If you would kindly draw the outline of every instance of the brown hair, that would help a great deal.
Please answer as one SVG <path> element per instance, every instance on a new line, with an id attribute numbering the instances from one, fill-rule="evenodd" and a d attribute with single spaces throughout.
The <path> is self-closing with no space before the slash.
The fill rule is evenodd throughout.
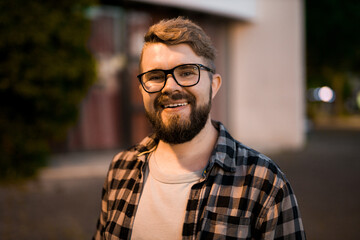
<path id="1" fill-rule="evenodd" d="M 215 58 L 216 50 L 211 41 L 209 37 L 202 28 L 191 21 L 183 17 L 173 18 L 174 19 L 163 20 L 151 26 L 146 34 L 144 38 L 145 43 L 144 47 L 150 43 L 163 43 L 167 45 L 188 44 L 197 55 L 204 58 L 207 61 L 211 68 L 215 68 L 214 62 Z M 140 61 L 141 63 L 142 55 Z"/>

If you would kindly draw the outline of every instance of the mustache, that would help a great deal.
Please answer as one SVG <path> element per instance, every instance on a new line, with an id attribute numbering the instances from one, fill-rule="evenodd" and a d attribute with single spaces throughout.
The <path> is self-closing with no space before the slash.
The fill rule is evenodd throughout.
<path id="1" fill-rule="evenodd" d="M 194 104 L 196 99 L 195 98 L 193 95 L 182 92 L 176 92 L 172 93 L 163 93 L 156 97 L 155 101 L 154 102 L 155 108 L 158 107 L 160 107 L 170 100 L 183 100 L 183 99 L 187 100 L 190 104 Z"/>

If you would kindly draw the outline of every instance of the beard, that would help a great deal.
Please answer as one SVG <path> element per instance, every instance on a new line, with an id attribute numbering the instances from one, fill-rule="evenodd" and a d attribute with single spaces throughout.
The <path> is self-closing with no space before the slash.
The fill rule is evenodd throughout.
<path id="1" fill-rule="evenodd" d="M 158 139 L 170 144 L 179 144 L 187 142 L 193 139 L 204 127 L 208 119 L 211 108 L 211 99 L 212 91 L 211 87 L 210 90 L 209 101 L 205 105 L 201 106 L 197 106 L 195 97 L 191 94 L 176 92 L 178 93 L 164 93 L 160 95 L 155 99 L 154 103 L 154 107 L 155 111 L 153 112 L 146 111 L 146 115 L 149 120 Z M 168 123 L 165 125 L 162 119 L 161 114 L 163 109 L 162 104 L 163 100 L 164 101 L 168 99 L 176 100 L 185 99 L 189 102 L 191 110 L 189 119 L 182 119 L 180 115 L 176 114 L 168 118 Z"/>

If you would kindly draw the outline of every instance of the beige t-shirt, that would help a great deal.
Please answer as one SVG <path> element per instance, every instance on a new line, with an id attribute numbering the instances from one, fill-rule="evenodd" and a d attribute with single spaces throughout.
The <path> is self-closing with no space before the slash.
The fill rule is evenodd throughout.
<path id="1" fill-rule="evenodd" d="M 198 182 L 202 175 L 202 171 L 193 172 L 182 174 L 172 175 L 160 170 L 153 157 L 149 159 L 149 169 L 147 169 L 148 174 L 145 174 L 146 180 L 135 217 L 131 240 L 137 240 L 144 239 L 148 240 L 155 239 L 157 240 L 182 239 L 182 230 L 187 202 L 191 187 L 194 183 Z"/>

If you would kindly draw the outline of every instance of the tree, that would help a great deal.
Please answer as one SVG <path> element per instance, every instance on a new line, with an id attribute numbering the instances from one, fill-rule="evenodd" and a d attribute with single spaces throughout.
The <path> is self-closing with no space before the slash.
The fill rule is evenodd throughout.
<path id="1" fill-rule="evenodd" d="M 30 1 L 14 0 L 10 1 L 0 0 L 0 178 L 6 179 L 32 176 L 40 166 L 45 164 L 50 152 L 49 141 L 58 140 L 65 137 L 67 130 L 76 120 L 80 103 L 89 88 L 95 79 L 95 63 L 86 46 L 87 39 L 90 32 L 90 23 L 84 14 L 85 8 L 93 4 L 93 0 L 64 1 L 44 0 Z"/>
<path id="2" fill-rule="evenodd" d="M 345 1 L 341 0 L 306 0 L 306 21 L 307 71 L 308 87 L 317 87 L 321 84 L 325 84 L 329 85 L 335 90 L 337 97 L 335 103 L 336 114 L 340 114 L 344 112 L 344 98 L 345 100 L 349 73 L 350 74 L 359 76 L 360 66 L 360 32 L 357 25 L 360 21 L 360 2 L 352 0 Z"/>

